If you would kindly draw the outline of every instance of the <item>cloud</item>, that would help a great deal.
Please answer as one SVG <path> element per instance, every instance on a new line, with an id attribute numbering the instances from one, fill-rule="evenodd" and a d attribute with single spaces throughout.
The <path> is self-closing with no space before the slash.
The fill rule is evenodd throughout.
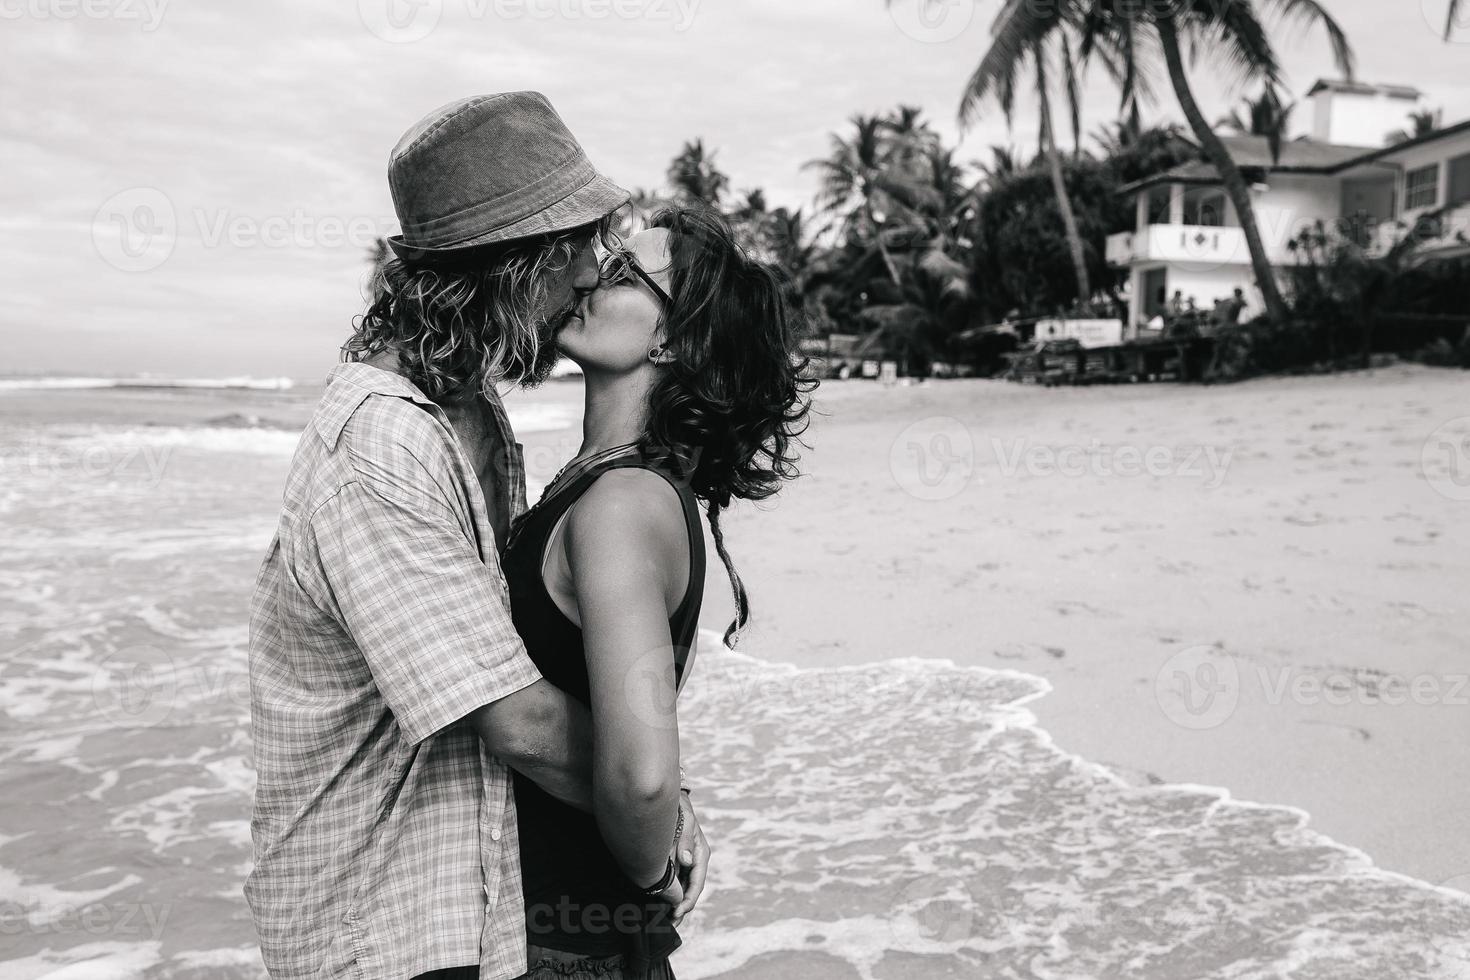
<path id="1" fill-rule="evenodd" d="M 998 0 L 940 3 L 941 21 L 914 21 L 914 0 L 751 0 L 388 0 L 400 14 L 437 16 L 426 36 L 400 44 L 372 32 L 377 0 L 322 4 L 274 0 L 208 5 L 153 0 L 98 0 L 95 17 L 23 16 L 0 31 L 0 149 L 8 178 L 0 188 L 0 266 L 7 303 L 0 324 L 18 367 L 122 373 L 320 373 L 358 313 L 367 239 L 395 227 L 385 177 L 388 150 L 422 113 L 470 93 L 535 88 L 549 95 L 599 167 L 626 186 L 657 187 L 683 140 L 702 137 L 738 189 L 763 187 L 773 204 L 808 205 L 815 179 L 800 169 L 853 114 L 917 104 L 948 138 L 959 139 L 955 113 L 961 87 L 984 48 Z M 1359 47 L 1362 78 L 1419 83 L 1455 119 L 1470 115 L 1470 87 L 1462 70 L 1464 45 L 1442 45 L 1417 15 L 1366 5 L 1339 15 Z M 1035 116 L 1023 101 L 1012 133 L 993 110 L 965 138 L 958 159 L 979 158 L 990 143 L 1035 146 Z M 120 225 L 108 206 L 119 199 L 147 204 L 121 216 L 162 230 L 132 262 L 153 268 L 119 268 Z M 1308 33 L 1283 53 L 1299 89 L 1331 70 L 1325 42 Z M 1117 94 L 1097 80 L 1087 88 L 1087 130 L 1113 118 Z M 1214 113 L 1232 97 L 1202 77 L 1199 96 Z M 122 15 L 128 10 L 158 13 L 157 23 Z M 62 7 L 27 4 L 5 10 L 46 11 Z M 1159 117 L 1176 114 L 1166 91 Z"/>

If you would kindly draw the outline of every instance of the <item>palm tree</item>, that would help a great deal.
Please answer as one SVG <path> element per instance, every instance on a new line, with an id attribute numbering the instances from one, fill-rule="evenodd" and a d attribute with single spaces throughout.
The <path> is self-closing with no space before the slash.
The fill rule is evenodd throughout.
<path id="1" fill-rule="evenodd" d="M 1231 128 L 1244 135 L 1267 137 L 1274 160 L 1279 160 L 1281 145 L 1288 129 L 1291 114 L 1297 103 L 1283 105 L 1275 89 L 1267 86 L 1258 98 L 1252 99 L 1248 97 L 1241 100 L 1241 105 L 1245 110 L 1244 117 L 1238 107 L 1215 122 L 1217 127 L 1223 126 Z"/>
<path id="2" fill-rule="evenodd" d="M 819 264 L 828 251 L 818 245 L 801 209 L 792 211 L 784 207 L 779 207 L 767 214 L 765 239 L 766 253 L 762 258 L 784 275 L 784 287 L 793 308 L 804 311 L 803 326 L 809 333 L 831 333 L 830 321 L 818 300 L 814 286 L 821 272 Z"/>
<path id="3" fill-rule="evenodd" d="M 817 170 L 821 178 L 816 202 L 823 211 L 840 219 L 842 233 L 877 251 L 892 281 L 898 283 L 899 273 L 888 246 L 889 239 L 903 234 L 901 220 L 890 222 L 890 218 L 900 219 L 906 216 L 900 198 L 909 186 L 901 167 L 895 166 L 893 142 L 890 137 L 892 121 L 881 116 L 859 115 L 852 116 L 850 135 L 831 134 L 829 156 L 809 161 L 802 168 Z"/>
<path id="4" fill-rule="evenodd" d="M 891 114 L 881 118 L 880 126 L 887 130 L 889 137 L 889 151 L 890 163 L 907 170 L 924 157 L 930 150 L 937 149 L 940 144 L 939 136 L 922 117 L 922 108 L 900 104 Z"/>
<path id="5" fill-rule="evenodd" d="M 928 375 L 928 365 L 955 334 L 967 326 L 973 294 L 970 286 L 969 267 L 937 246 L 913 253 L 905 258 L 905 272 L 895 290 L 878 302 L 867 304 L 858 317 L 869 328 L 861 346 L 869 348 L 879 345 L 898 354 L 906 364 L 905 374 Z"/>
<path id="6" fill-rule="evenodd" d="M 992 43 L 966 85 L 960 108 L 961 123 L 966 126 L 974 122 L 985 99 L 995 97 L 1009 124 L 1012 120 L 1018 74 L 1029 66 L 1034 73 L 1035 94 L 1039 103 L 1041 151 L 1047 162 L 1076 278 L 1079 305 L 1089 302 L 1092 294 L 1084 246 L 1066 186 L 1062 165 L 1054 135 L 1051 104 L 1052 86 L 1049 73 L 1054 60 L 1060 63 L 1075 146 L 1080 146 L 1080 117 L 1077 69 L 1068 32 L 1067 3 L 1036 4 L 1012 0 L 998 17 Z"/>
<path id="7" fill-rule="evenodd" d="M 1124 152 L 1137 141 L 1141 131 L 1135 128 L 1131 120 L 1123 119 L 1110 123 L 1105 123 L 1095 128 L 1090 135 L 1101 151 L 1104 157 L 1112 157 Z"/>
<path id="8" fill-rule="evenodd" d="M 991 145 L 991 162 L 976 161 L 973 165 L 980 175 L 983 183 L 992 184 L 1014 174 L 1022 169 L 1016 150 L 1007 146 Z"/>
<path id="9" fill-rule="evenodd" d="M 783 270 L 799 288 L 803 287 L 818 251 L 818 247 L 813 240 L 801 209 L 791 211 L 783 206 L 769 213 L 769 240 L 771 255 L 771 262 Z"/>
<path id="10" fill-rule="evenodd" d="M 728 178 L 715 164 L 713 151 L 706 151 L 701 138 L 685 143 L 671 163 L 667 172 L 667 179 L 677 201 L 684 204 L 700 205 L 717 208 L 729 184 Z"/>
<path id="11" fill-rule="evenodd" d="M 1397 144 L 1428 135 L 1436 131 L 1438 127 L 1439 115 L 1436 111 L 1425 109 L 1408 114 L 1411 126 L 1407 129 L 1399 129 L 1388 134 L 1387 141 L 1392 144 Z"/>
<path id="12" fill-rule="evenodd" d="M 1354 57 L 1344 32 L 1318 0 L 1149 0 L 1123 5 L 1106 0 L 1061 0 L 1064 16 L 1048 17 L 1046 10 L 1031 10 L 1032 5 L 1013 0 L 1006 10 L 1011 20 L 1006 29 L 1020 41 L 1062 30 L 1064 20 L 1081 33 L 1083 59 L 1096 52 L 1121 67 L 1125 104 L 1134 103 L 1143 92 L 1137 81 L 1145 74 L 1143 38 L 1150 32 L 1163 52 L 1169 78 L 1179 105 L 1205 156 L 1214 167 L 1237 213 L 1269 317 L 1280 324 L 1288 318 L 1288 309 L 1261 238 L 1248 185 L 1221 139 L 1207 122 L 1192 92 L 1184 49 L 1211 51 L 1246 80 L 1258 80 L 1272 90 L 1281 87 L 1283 71 L 1259 12 L 1268 11 L 1281 17 L 1324 27 L 1339 71 L 1351 79 Z"/>
<path id="13" fill-rule="evenodd" d="M 841 216 L 846 227 L 870 222 L 874 199 L 878 193 L 877 183 L 887 163 L 887 147 L 884 139 L 883 122 L 881 116 L 867 116 L 859 114 L 850 118 L 850 137 L 835 132 L 829 135 L 830 150 L 827 157 L 808 160 L 801 169 L 818 171 L 820 184 L 816 198 L 818 207 L 825 212 Z"/>
<path id="14" fill-rule="evenodd" d="M 769 250 L 768 242 L 770 213 L 762 188 L 755 188 L 744 191 L 742 199 L 730 210 L 729 215 L 741 244 L 763 258 Z"/>

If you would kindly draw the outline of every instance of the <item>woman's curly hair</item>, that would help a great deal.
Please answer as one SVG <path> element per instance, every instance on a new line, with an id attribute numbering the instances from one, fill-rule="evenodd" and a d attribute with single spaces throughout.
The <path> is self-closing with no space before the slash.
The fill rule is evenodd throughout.
<path id="1" fill-rule="evenodd" d="M 568 311 L 545 308 L 554 278 L 569 269 L 598 228 L 593 224 L 565 232 L 458 251 L 449 256 L 420 261 L 388 260 L 374 280 L 374 295 L 368 310 L 354 320 L 354 333 L 342 347 L 343 361 L 362 361 L 388 350 L 396 351 L 402 373 L 432 400 L 443 403 L 460 401 L 476 393 L 489 394 L 497 383 L 533 383 L 547 362 L 543 348 L 548 347 L 550 328 Z"/>
<path id="2" fill-rule="evenodd" d="M 643 440 L 646 451 L 671 453 L 679 459 L 695 495 L 705 501 L 713 537 L 735 593 L 736 617 L 724 637 L 729 647 L 749 616 L 749 601 L 725 547 L 718 517 L 733 499 L 762 500 L 776 493 L 784 481 L 798 477 L 796 448 L 806 427 L 815 380 L 802 376 L 807 360 L 799 355 L 797 320 L 777 270 L 748 256 L 723 218 L 706 208 L 667 208 L 654 215 L 649 226 L 670 232 L 672 301 L 663 312 L 664 349 L 674 356 L 650 392 Z"/>

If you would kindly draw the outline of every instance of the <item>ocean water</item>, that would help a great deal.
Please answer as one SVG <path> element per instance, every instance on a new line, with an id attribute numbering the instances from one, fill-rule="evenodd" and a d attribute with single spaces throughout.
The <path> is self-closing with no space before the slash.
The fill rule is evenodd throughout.
<path id="1" fill-rule="evenodd" d="M 914 658 L 839 670 L 806 670 L 723 651 L 709 633 L 681 705 L 681 727 L 702 818 L 717 851 L 709 889 L 675 963 L 680 977 L 1062 978 L 1295 978 L 1299 980 L 1470 978 L 1470 896 L 1378 870 L 1367 857 L 1305 828 L 1307 813 L 1234 800 L 1222 789 L 1180 785 L 1136 787 L 1052 743 L 1027 707 L 1049 690 L 1041 677 Z M 283 392 L 256 389 L 225 425 L 172 425 L 179 417 L 221 418 L 218 402 L 180 388 L 162 426 L 106 393 L 57 424 L 0 406 L 0 979 L 261 977 L 241 888 L 250 860 L 246 614 L 251 580 L 270 536 L 294 431 L 241 424 L 239 418 L 290 416 L 270 406 Z M 555 400 L 512 408 L 520 430 L 562 428 L 575 418 Z"/>

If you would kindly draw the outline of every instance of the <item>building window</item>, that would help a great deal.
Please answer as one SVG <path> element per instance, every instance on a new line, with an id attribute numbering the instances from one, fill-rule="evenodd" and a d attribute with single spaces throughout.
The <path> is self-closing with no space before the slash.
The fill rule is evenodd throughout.
<path id="1" fill-rule="evenodd" d="M 1470 201 L 1470 153 L 1453 159 L 1449 163 L 1449 184 L 1447 205 L 1452 206 Z"/>
<path id="2" fill-rule="evenodd" d="M 1405 210 L 1412 210 L 1434 206 L 1438 201 L 1439 165 L 1435 164 L 1409 171 L 1406 176 Z"/>

